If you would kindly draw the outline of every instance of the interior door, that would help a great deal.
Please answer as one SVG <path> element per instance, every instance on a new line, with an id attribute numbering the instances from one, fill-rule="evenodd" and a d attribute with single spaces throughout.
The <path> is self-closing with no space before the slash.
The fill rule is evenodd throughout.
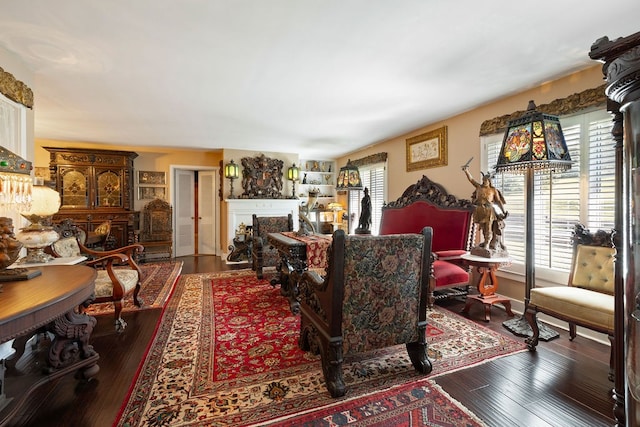
<path id="1" fill-rule="evenodd" d="M 216 241 L 216 200 L 217 194 L 216 190 L 217 186 L 217 171 L 198 171 L 198 254 L 205 255 L 215 255 L 217 246 Z"/>
<path id="2" fill-rule="evenodd" d="M 174 208 L 175 222 L 175 245 L 175 257 L 194 255 L 195 235 L 195 205 L 194 201 L 195 193 L 195 172 L 191 170 L 176 169 L 174 178 L 175 186 L 175 204 Z"/>

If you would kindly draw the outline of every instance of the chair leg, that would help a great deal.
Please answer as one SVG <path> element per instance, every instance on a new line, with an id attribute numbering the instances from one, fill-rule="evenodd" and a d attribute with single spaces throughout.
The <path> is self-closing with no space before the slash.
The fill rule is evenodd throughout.
<path id="1" fill-rule="evenodd" d="M 326 387 L 333 398 L 344 396 L 346 392 L 346 388 L 343 377 L 342 366 L 343 361 L 342 356 L 342 342 L 329 344 L 325 343 L 321 349 L 321 361 Z"/>
<path id="2" fill-rule="evenodd" d="M 531 328 L 533 332 L 532 336 L 526 339 L 525 342 L 527 346 L 530 351 L 535 351 L 537 345 L 539 341 L 539 333 L 540 333 L 536 317 L 537 313 L 535 309 L 527 308 L 524 314 L 524 316 Z"/>
<path id="3" fill-rule="evenodd" d="M 577 331 L 576 324 L 571 322 L 569 322 L 569 329 L 570 337 L 570 341 L 573 341 L 577 335 Z"/>
<path id="4" fill-rule="evenodd" d="M 123 300 L 121 299 L 122 300 L 114 301 L 114 306 L 115 326 L 116 332 L 120 333 L 121 332 L 126 328 L 127 324 L 121 317 L 121 314 L 123 306 Z"/>
<path id="5" fill-rule="evenodd" d="M 417 371 L 423 374 L 427 374 L 431 372 L 433 367 L 431 362 L 428 358 L 427 353 L 427 344 L 425 343 L 411 342 L 413 343 L 406 343 L 407 352 L 414 367 Z"/>
<path id="6" fill-rule="evenodd" d="M 141 289 L 140 282 L 139 280 L 136 284 L 133 295 L 134 303 L 134 305 L 138 307 L 142 307 L 144 305 L 144 301 L 139 297 L 139 293 Z"/>

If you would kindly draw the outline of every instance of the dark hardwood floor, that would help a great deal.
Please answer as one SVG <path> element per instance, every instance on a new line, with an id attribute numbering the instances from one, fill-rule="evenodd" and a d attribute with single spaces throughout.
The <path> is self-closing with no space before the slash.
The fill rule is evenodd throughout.
<path id="1" fill-rule="evenodd" d="M 541 342 L 536 352 L 524 352 L 490 361 L 479 366 L 437 377 L 436 381 L 449 394 L 476 414 L 490 426 L 568 426 L 611 426 L 615 424 L 612 414 L 611 382 L 607 381 L 609 353 L 609 347 L 580 337 L 570 343 L 567 332 L 561 331 L 561 337 L 550 342 Z M 92 344 L 100 355 L 100 372 L 95 380 L 80 383 L 70 375 L 40 388 L 29 401 L 27 408 L 12 420 L 11 426 L 57 426 L 96 427 L 111 426 L 118 413 L 141 360 L 152 338 L 161 313 L 160 309 L 149 309 L 125 314 L 128 325 L 123 334 L 116 334 L 110 317 L 97 316 L 98 324 L 92 336 Z M 180 257 L 184 263 L 183 274 L 247 268 L 246 264 L 227 265 L 218 256 Z M 505 312 L 494 306 L 490 324 L 482 321 L 483 314 L 481 305 L 473 305 L 468 317 L 494 330 L 511 335 L 500 323 L 507 318 Z M 463 308 L 464 302 L 452 301 L 440 305 L 458 312 Z"/>

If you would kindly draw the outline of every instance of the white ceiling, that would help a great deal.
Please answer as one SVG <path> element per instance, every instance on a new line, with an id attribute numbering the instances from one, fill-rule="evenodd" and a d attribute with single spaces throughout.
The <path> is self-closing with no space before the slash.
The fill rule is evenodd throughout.
<path id="1" fill-rule="evenodd" d="M 332 158 L 399 135 L 595 63 L 587 57 L 592 42 L 605 35 L 613 39 L 638 32 L 639 0 L 540 0 L 535 2 L 459 0 L 13 0 L 0 0 L 0 45 L 20 57 L 34 73 L 35 133 L 37 138 L 148 146 L 240 149 L 297 153 L 307 157 Z"/>

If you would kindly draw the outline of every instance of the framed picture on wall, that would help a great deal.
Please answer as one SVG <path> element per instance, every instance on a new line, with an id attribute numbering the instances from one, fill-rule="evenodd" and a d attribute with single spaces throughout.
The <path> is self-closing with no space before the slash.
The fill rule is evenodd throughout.
<path id="1" fill-rule="evenodd" d="M 138 184 L 153 185 L 165 185 L 166 183 L 165 176 L 165 172 L 151 171 L 138 171 Z"/>
<path id="2" fill-rule="evenodd" d="M 410 138 L 406 140 L 406 172 L 434 167 L 447 165 L 447 126 Z"/>
<path id="3" fill-rule="evenodd" d="M 158 198 L 166 201 L 166 195 L 165 186 L 138 186 L 138 199 L 140 200 L 153 199 Z"/>

